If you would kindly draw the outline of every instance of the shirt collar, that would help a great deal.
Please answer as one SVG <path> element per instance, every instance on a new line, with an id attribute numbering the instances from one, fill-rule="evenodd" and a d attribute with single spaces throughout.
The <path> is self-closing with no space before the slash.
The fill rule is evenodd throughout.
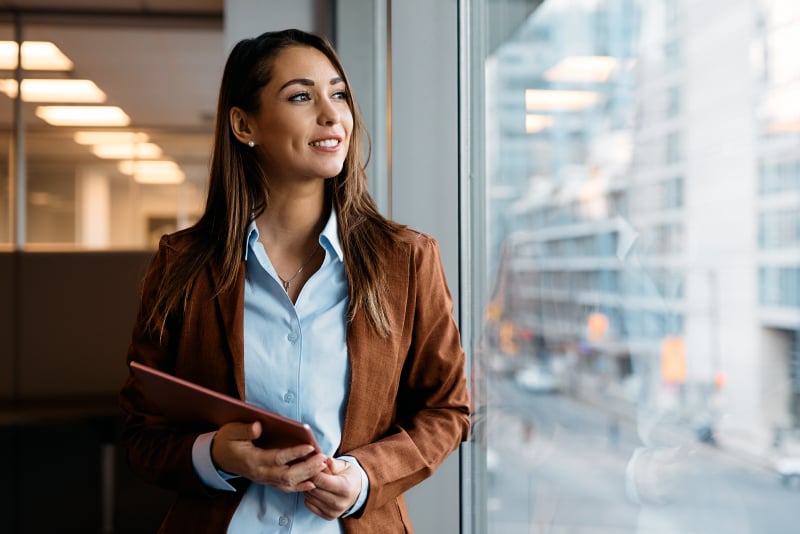
<path id="1" fill-rule="evenodd" d="M 328 220 L 320 235 L 320 243 L 334 253 L 339 261 L 343 263 L 343 254 L 338 234 L 338 223 L 335 209 L 332 205 Z M 244 259 L 246 262 L 250 250 L 258 239 L 259 233 L 255 220 L 252 220 L 249 224 L 246 232 L 247 238 L 244 253 Z"/>

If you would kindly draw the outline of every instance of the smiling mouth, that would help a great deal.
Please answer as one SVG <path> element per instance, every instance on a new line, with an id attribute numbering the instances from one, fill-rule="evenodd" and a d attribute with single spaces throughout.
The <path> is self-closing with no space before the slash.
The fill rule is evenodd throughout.
<path id="1" fill-rule="evenodd" d="M 325 139 L 323 140 L 315 141 L 310 143 L 309 142 L 310 146 L 327 148 L 332 148 L 338 146 L 341 142 L 337 139 Z"/>

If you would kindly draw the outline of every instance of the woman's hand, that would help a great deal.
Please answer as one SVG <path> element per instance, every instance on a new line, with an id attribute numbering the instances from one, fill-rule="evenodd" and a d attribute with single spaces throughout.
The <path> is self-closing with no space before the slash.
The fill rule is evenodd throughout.
<path id="1" fill-rule="evenodd" d="M 319 473 L 311 480 L 316 487 L 305 492 L 305 504 L 313 513 L 327 520 L 333 520 L 340 517 L 351 508 L 358 498 L 361 490 L 361 475 L 358 469 L 347 461 L 328 458 L 326 471 Z"/>
<path id="2" fill-rule="evenodd" d="M 261 435 L 261 426 L 259 422 L 249 423 L 229 423 L 222 426 L 215 435 L 211 450 L 212 460 L 219 469 L 251 480 L 257 483 L 273 486 L 286 492 L 296 492 L 313 490 L 315 485 L 312 479 L 329 467 L 323 454 L 311 454 L 314 449 L 310 444 L 281 449 L 264 449 L 254 445 L 253 441 Z"/>

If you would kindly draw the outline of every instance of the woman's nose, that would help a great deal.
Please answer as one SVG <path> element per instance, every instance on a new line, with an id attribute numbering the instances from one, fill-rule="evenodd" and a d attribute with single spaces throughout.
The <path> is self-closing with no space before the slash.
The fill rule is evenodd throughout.
<path id="1" fill-rule="evenodd" d="M 324 125 L 337 124 L 340 120 L 340 113 L 334 103 L 329 99 L 320 99 L 319 103 L 318 120 L 319 124 Z"/>

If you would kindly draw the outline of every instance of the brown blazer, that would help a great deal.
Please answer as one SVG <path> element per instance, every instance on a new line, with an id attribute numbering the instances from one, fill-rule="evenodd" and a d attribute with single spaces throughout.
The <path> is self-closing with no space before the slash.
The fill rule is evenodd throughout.
<path id="1" fill-rule="evenodd" d="M 372 333 L 363 314 L 356 314 L 346 330 L 352 376 L 338 455 L 354 455 L 369 476 L 369 497 L 358 516 L 341 520 L 346 533 L 396 533 L 413 532 L 402 493 L 432 474 L 445 458 L 467 437 L 469 425 L 469 401 L 465 375 L 465 360 L 436 241 L 425 235 L 407 230 L 402 243 L 385 252 L 389 257 L 385 300 L 392 333 L 387 339 Z M 243 333 L 244 261 L 233 290 L 214 297 L 218 273 L 209 265 L 194 286 L 183 319 L 170 321 L 160 342 L 143 333 L 143 314 L 148 308 L 158 283 L 187 242 L 185 232 L 163 237 L 144 282 L 140 308 L 127 357 L 241 399 L 245 392 Z M 197 476 L 192 465 L 191 450 L 195 437 L 211 428 L 176 428 L 157 415 L 130 376 L 121 390 L 121 404 L 127 415 L 122 439 L 131 468 L 145 480 L 176 491 L 177 495 L 159 532 L 224 532 L 249 481 L 236 478 L 237 493 L 208 489 Z"/>

